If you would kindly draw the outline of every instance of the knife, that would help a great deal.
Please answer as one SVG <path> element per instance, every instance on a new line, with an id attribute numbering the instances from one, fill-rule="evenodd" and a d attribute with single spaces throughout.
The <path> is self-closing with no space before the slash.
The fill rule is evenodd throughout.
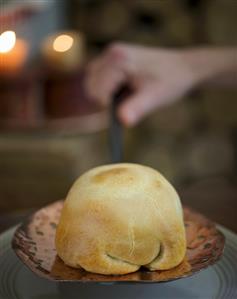
<path id="1" fill-rule="evenodd" d="M 113 96 L 111 103 L 110 125 L 109 136 L 110 145 L 111 161 L 113 163 L 119 163 L 123 161 L 123 127 L 117 115 L 117 109 L 118 107 L 124 99 L 128 96 L 130 92 L 130 88 L 126 85 L 123 85 L 117 90 Z"/>

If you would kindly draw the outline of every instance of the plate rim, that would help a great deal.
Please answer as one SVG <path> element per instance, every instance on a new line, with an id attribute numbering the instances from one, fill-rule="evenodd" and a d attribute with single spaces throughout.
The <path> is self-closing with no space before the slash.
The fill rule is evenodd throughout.
<path id="1" fill-rule="evenodd" d="M 216 232 L 219 238 L 219 243 L 222 244 L 221 253 L 214 259 L 212 259 L 210 263 L 206 264 L 201 268 L 194 271 L 190 271 L 181 275 L 182 276 L 160 280 L 112 280 L 107 279 L 105 280 L 98 280 L 89 279 L 85 280 L 81 279 L 65 279 L 51 276 L 49 273 L 45 274 L 41 271 L 37 270 L 30 264 L 25 262 L 23 258 L 23 252 L 17 243 L 18 236 L 24 227 L 28 228 L 27 227 L 32 221 L 35 215 L 41 211 L 59 203 L 64 203 L 64 200 L 57 200 L 47 205 L 42 207 L 31 214 L 23 221 L 17 225 L 11 240 L 10 245 L 16 255 L 23 265 L 27 266 L 28 269 L 36 275 L 42 278 L 46 279 L 50 281 L 64 283 L 87 283 L 94 284 L 92 283 L 111 284 L 144 284 L 165 283 L 173 281 L 190 277 L 211 266 L 217 263 L 222 257 L 224 253 L 226 246 L 226 238 L 223 232 L 218 228 L 222 227 L 201 213 L 192 208 L 187 205 L 182 205 L 183 209 L 187 209 L 192 212 L 206 220 L 210 225 L 211 227 L 215 228 Z M 115 275 L 108 275 L 96 274 L 107 278 L 117 276 Z M 148 270 L 145 272 L 154 272 Z M 230 231 L 231 233 L 235 234 L 234 232 Z M 26 255 L 28 258 L 30 256 Z M 118 276 L 123 276 L 122 274 Z"/>

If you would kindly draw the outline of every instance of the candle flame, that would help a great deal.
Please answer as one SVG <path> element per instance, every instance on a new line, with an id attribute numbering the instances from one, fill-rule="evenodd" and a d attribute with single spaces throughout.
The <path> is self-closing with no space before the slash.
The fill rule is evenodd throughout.
<path id="1" fill-rule="evenodd" d="M 0 52 L 2 53 L 6 53 L 10 51 L 14 48 L 16 41 L 16 36 L 15 32 L 11 31 L 4 31 L 0 36 Z"/>
<path id="2" fill-rule="evenodd" d="M 58 52 L 65 52 L 69 50 L 72 46 L 74 41 L 72 37 L 68 35 L 60 35 L 54 40 L 53 45 L 53 49 Z"/>

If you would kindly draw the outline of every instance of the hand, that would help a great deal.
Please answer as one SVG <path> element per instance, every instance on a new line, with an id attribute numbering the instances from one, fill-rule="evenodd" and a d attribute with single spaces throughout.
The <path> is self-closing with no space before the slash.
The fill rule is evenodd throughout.
<path id="1" fill-rule="evenodd" d="M 108 47 L 103 54 L 90 63 L 88 67 L 88 74 L 86 82 L 88 93 L 96 100 L 104 105 L 108 105 L 113 95 L 122 83 L 127 83 L 134 92 L 126 99 L 125 99 L 118 109 L 118 115 L 123 124 L 127 126 L 131 126 L 136 124 L 143 118 L 157 108 L 171 103 L 177 100 L 193 87 L 198 82 L 198 78 L 193 69 L 192 64 L 189 59 L 186 59 L 185 51 L 149 48 L 124 44 L 115 44 Z"/>

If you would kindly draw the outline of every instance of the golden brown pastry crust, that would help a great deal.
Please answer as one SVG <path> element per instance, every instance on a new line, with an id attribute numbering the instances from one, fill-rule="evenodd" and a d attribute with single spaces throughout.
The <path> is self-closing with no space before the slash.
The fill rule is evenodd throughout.
<path id="1" fill-rule="evenodd" d="M 151 270 L 163 270 L 175 267 L 183 260 L 186 248 L 185 231 L 184 227 L 182 209 L 178 195 L 169 182 L 158 172 L 151 168 L 135 164 L 122 163 L 97 167 L 85 173 L 73 185 L 66 199 L 56 234 L 56 245 L 57 253 L 66 264 L 76 268 L 81 267 L 88 271 L 103 274 L 125 274 L 136 271 L 143 265 Z"/>

